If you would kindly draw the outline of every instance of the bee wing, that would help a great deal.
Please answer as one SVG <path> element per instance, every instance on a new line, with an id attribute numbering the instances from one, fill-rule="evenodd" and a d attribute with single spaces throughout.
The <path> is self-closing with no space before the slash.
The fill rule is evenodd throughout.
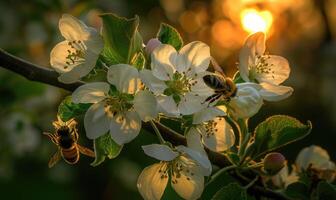
<path id="1" fill-rule="evenodd" d="M 95 153 L 91 150 L 78 144 L 77 145 L 80 152 L 81 153 L 90 157 L 95 157 Z"/>
<path id="2" fill-rule="evenodd" d="M 215 71 L 215 73 L 218 73 L 223 76 L 226 77 L 226 76 L 223 70 L 219 65 L 216 60 L 212 57 L 211 58 L 211 62 L 213 67 Z"/>
<path id="3" fill-rule="evenodd" d="M 43 132 L 43 134 L 49 137 L 53 143 L 57 145 L 58 144 L 56 136 L 54 134 L 47 132 Z"/>
<path id="4" fill-rule="evenodd" d="M 53 155 L 49 161 L 48 166 L 50 168 L 54 166 L 61 158 L 61 154 L 60 150 L 56 150 L 58 151 Z"/>

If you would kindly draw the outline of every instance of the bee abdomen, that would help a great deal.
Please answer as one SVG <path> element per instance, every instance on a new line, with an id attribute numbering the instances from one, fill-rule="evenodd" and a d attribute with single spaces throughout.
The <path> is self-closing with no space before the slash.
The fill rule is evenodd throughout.
<path id="1" fill-rule="evenodd" d="M 65 161 L 70 164 L 74 164 L 78 162 L 80 154 L 79 153 L 78 147 L 75 145 L 74 145 L 71 147 L 66 149 L 62 149 L 62 155 Z"/>

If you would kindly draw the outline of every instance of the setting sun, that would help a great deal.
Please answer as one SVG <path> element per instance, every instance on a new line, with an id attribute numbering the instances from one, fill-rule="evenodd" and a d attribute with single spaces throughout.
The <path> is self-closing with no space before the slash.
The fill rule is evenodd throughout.
<path id="1" fill-rule="evenodd" d="M 250 33 L 254 33 L 260 31 L 264 32 L 268 32 L 271 26 L 272 26 L 273 18 L 273 17 L 270 11 L 264 10 L 266 11 L 258 11 L 254 9 L 245 9 L 241 12 L 240 16 L 243 27 L 246 31 Z"/>

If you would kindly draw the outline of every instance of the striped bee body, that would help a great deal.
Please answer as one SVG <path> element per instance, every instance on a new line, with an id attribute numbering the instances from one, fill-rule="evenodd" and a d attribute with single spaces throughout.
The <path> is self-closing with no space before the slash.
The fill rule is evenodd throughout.
<path id="1" fill-rule="evenodd" d="M 214 90 L 214 94 L 208 97 L 205 101 L 205 102 L 212 103 L 217 100 L 221 98 L 222 98 L 226 101 L 228 101 L 233 97 L 235 96 L 237 92 L 237 88 L 234 82 L 233 82 L 231 78 L 226 77 L 220 74 L 216 73 L 217 74 L 206 75 L 202 78 L 207 86 Z"/>
<path id="2" fill-rule="evenodd" d="M 49 162 L 48 166 L 51 167 L 55 165 L 60 159 L 61 158 L 69 164 L 75 164 L 79 161 L 80 155 L 80 153 L 91 157 L 95 157 L 95 155 L 93 151 L 80 145 L 77 143 L 79 136 L 76 126 L 77 125 L 76 120 L 72 119 L 66 122 L 63 122 L 58 116 L 58 121 L 55 121 L 53 124 L 56 130 L 56 134 L 46 133 L 43 134 L 48 135 L 52 142 L 58 146 L 58 150 L 52 157 Z"/>

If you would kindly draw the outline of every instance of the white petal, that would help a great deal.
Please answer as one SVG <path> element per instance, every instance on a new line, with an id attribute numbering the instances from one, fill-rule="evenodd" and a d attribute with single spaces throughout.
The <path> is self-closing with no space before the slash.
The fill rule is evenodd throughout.
<path id="1" fill-rule="evenodd" d="M 158 113 L 158 105 L 155 96 L 151 93 L 149 91 L 145 90 L 146 91 L 140 91 L 135 95 L 134 100 L 134 107 L 136 111 L 139 115 L 142 120 L 142 121 L 146 122 L 153 119 L 157 117 Z"/>
<path id="2" fill-rule="evenodd" d="M 260 91 L 260 94 L 263 98 L 264 100 L 271 101 L 279 101 L 287 98 L 292 95 L 293 91 L 294 91 L 293 88 L 285 86 L 270 84 L 265 82 L 259 84 L 263 87 L 262 88 Z"/>
<path id="3" fill-rule="evenodd" d="M 73 92 L 72 97 L 72 101 L 75 103 L 96 103 L 105 99 L 108 94 L 110 87 L 108 83 L 102 82 L 95 82 L 93 83 L 88 83 L 79 87 Z"/>
<path id="4" fill-rule="evenodd" d="M 253 56 L 258 55 L 263 55 L 265 51 L 266 47 L 265 42 L 265 34 L 262 32 L 256 32 L 258 33 L 251 34 L 246 40 L 244 46 L 249 47 L 251 50 Z"/>
<path id="5" fill-rule="evenodd" d="M 190 69 L 197 73 L 205 72 L 209 65 L 210 61 L 210 50 L 209 46 L 202 42 L 196 41 L 188 44 L 183 47 L 179 52 L 178 60 L 177 65 L 177 70 L 180 72 L 184 72 Z"/>
<path id="6" fill-rule="evenodd" d="M 179 114 L 176 103 L 175 102 L 172 97 L 173 96 L 158 96 L 157 99 L 159 105 L 163 112 L 172 115 L 177 115 Z"/>
<path id="7" fill-rule="evenodd" d="M 253 56 L 251 56 L 251 49 L 249 47 L 243 46 L 239 53 L 239 66 L 238 64 L 239 73 L 243 80 L 247 82 L 250 81 L 249 78 L 249 67 L 250 63 L 252 63 Z"/>
<path id="8" fill-rule="evenodd" d="M 204 176 L 198 172 L 198 170 L 196 166 L 190 166 L 190 167 L 184 170 L 179 173 L 173 173 L 172 178 L 171 184 L 173 188 L 177 193 L 180 196 L 185 199 L 190 200 L 194 200 L 199 199 L 203 191 L 204 187 Z"/>
<path id="9" fill-rule="evenodd" d="M 330 158 L 328 152 L 322 148 L 318 146 L 313 145 L 309 147 L 307 147 L 301 150 L 296 159 L 296 164 L 299 170 L 305 170 L 310 166 L 308 165 L 312 164 L 312 167 L 319 169 L 327 169 L 331 166 L 332 168 L 332 165 L 330 165 Z"/>
<path id="10" fill-rule="evenodd" d="M 59 28 L 61 33 L 63 37 L 69 41 L 85 40 L 90 36 L 90 32 L 88 31 L 88 27 L 81 21 L 71 15 L 67 14 L 63 14 L 60 20 L 59 21 Z"/>
<path id="11" fill-rule="evenodd" d="M 108 132 L 110 123 L 110 120 L 104 111 L 104 104 L 105 103 L 101 102 L 99 103 L 93 104 L 87 111 L 84 118 L 84 125 L 86 133 L 86 136 L 90 139 L 95 139 L 103 135 Z"/>
<path id="12" fill-rule="evenodd" d="M 190 93 L 187 93 L 181 100 L 178 106 L 178 109 L 180 113 L 184 115 L 189 115 L 198 112 L 206 107 L 207 107 L 207 105 L 206 103 L 202 103 L 204 102 L 204 98 L 200 97 L 201 96 L 196 96 Z"/>
<path id="13" fill-rule="evenodd" d="M 68 54 L 68 49 L 69 51 L 73 51 L 73 49 L 68 45 L 68 41 L 63 41 L 54 46 L 56 47 L 54 47 L 51 51 L 50 56 L 50 63 L 52 68 L 59 73 L 63 73 L 71 71 L 74 67 L 80 64 L 81 63 L 75 62 L 73 65 L 72 62 L 69 66 L 66 62 L 68 61 L 67 57 L 69 53 Z"/>
<path id="14" fill-rule="evenodd" d="M 166 164 L 167 163 L 161 163 L 157 164 L 154 164 L 148 167 L 147 167 L 143 170 L 138 178 L 137 185 L 139 191 L 142 197 L 146 200 L 160 200 L 163 194 L 166 187 L 168 181 L 168 177 L 162 177 L 162 172 L 159 171 L 163 169 L 164 169 Z"/>
<path id="15" fill-rule="evenodd" d="M 255 88 L 259 86 L 260 87 L 258 84 L 243 83 L 241 84 L 237 84 L 237 95 L 233 98 L 231 100 L 229 104 L 231 114 L 237 118 L 247 118 L 251 117 L 257 113 L 261 107 L 263 103 L 263 100 L 259 93 L 259 91 Z"/>
<path id="16" fill-rule="evenodd" d="M 235 142 L 235 136 L 232 127 L 228 124 L 224 118 L 217 118 L 214 120 L 213 127 L 213 134 L 209 135 L 204 134 L 202 138 L 203 140 L 204 145 L 210 149 L 211 150 L 217 152 L 222 152 L 227 150 L 233 146 Z M 204 132 L 202 133 L 205 133 L 205 129 L 203 127 Z"/>
<path id="17" fill-rule="evenodd" d="M 148 145 L 142 146 L 142 150 L 143 149 L 145 154 L 156 159 L 163 161 L 170 161 L 174 159 L 179 155 L 178 152 L 173 151 L 171 148 L 166 145 L 156 144 L 150 144 L 152 145 Z"/>
<path id="18" fill-rule="evenodd" d="M 201 171 L 204 176 L 208 176 L 210 175 L 212 171 L 212 167 L 211 163 L 206 154 L 203 153 L 193 149 L 181 145 L 176 147 L 178 151 L 183 152 L 181 153 L 186 153 L 192 159 L 198 163 L 201 169 Z"/>
<path id="19" fill-rule="evenodd" d="M 226 116 L 226 112 L 222 109 L 218 107 L 206 107 L 193 115 L 193 124 L 199 124 L 203 122 L 209 121 L 213 119 L 218 116 Z"/>
<path id="20" fill-rule="evenodd" d="M 206 154 L 205 150 L 204 149 L 203 145 L 201 141 L 201 136 L 199 131 L 194 127 L 193 128 L 192 126 L 186 135 L 187 145 L 188 147 L 197 151 L 201 153 Z"/>
<path id="21" fill-rule="evenodd" d="M 131 141 L 139 134 L 141 127 L 141 120 L 139 116 L 136 112 L 132 111 L 129 111 L 121 115 L 114 116 L 110 123 L 110 133 L 112 137 L 112 138 L 117 144 L 122 145 Z"/>
<path id="22" fill-rule="evenodd" d="M 214 94 L 213 90 L 211 89 L 204 83 L 203 76 L 198 77 L 200 78 L 194 79 L 193 80 L 194 85 L 191 86 L 191 93 L 194 94 L 198 94 L 196 95 L 207 97 L 213 94 Z"/>
<path id="23" fill-rule="evenodd" d="M 138 91 L 141 86 L 141 81 L 139 77 L 139 73 L 137 69 L 134 67 L 130 65 L 124 64 L 116 64 L 118 65 L 113 65 L 109 67 L 107 76 L 108 80 L 108 82 L 114 85 L 117 89 L 118 90 L 125 93 L 133 94 Z"/>
<path id="24" fill-rule="evenodd" d="M 271 55 L 269 56 L 264 56 L 268 58 L 267 59 L 266 61 L 270 70 L 270 72 L 264 73 L 257 73 L 256 75 L 256 79 L 260 82 L 266 82 L 277 85 L 281 84 L 283 82 L 289 77 L 290 71 L 289 63 L 288 63 L 287 59 L 284 58 L 280 56 Z"/>
<path id="25" fill-rule="evenodd" d="M 93 53 L 99 55 L 102 50 L 104 46 L 103 38 L 101 36 L 94 28 L 89 27 L 88 30 L 90 33 L 90 37 L 85 41 L 84 42 L 87 48 L 87 50 L 92 52 Z"/>
<path id="26" fill-rule="evenodd" d="M 170 80 L 175 71 L 176 71 L 175 66 L 176 59 L 177 53 L 175 49 L 170 45 L 162 44 L 154 49 L 154 50 L 151 57 L 152 64 L 151 62 L 151 68 L 154 76 L 161 80 Z"/>
<path id="27" fill-rule="evenodd" d="M 145 69 L 141 71 L 140 74 L 141 79 L 146 86 L 155 94 L 160 95 L 158 94 L 163 94 L 164 90 L 168 87 L 167 86 L 164 81 L 161 80 L 155 77 L 150 70 L 146 69 Z"/>
<path id="28" fill-rule="evenodd" d="M 98 60 L 98 55 L 95 54 L 90 51 L 88 51 L 87 53 L 86 51 L 85 57 L 83 63 L 80 64 L 73 67 L 71 71 L 61 74 L 59 78 L 58 79 L 59 81 L 67 84 L 76 82 L 77 81 L 81 78 L 87 75 L 92 71 L 96 64 L 97 58 Z"/>

